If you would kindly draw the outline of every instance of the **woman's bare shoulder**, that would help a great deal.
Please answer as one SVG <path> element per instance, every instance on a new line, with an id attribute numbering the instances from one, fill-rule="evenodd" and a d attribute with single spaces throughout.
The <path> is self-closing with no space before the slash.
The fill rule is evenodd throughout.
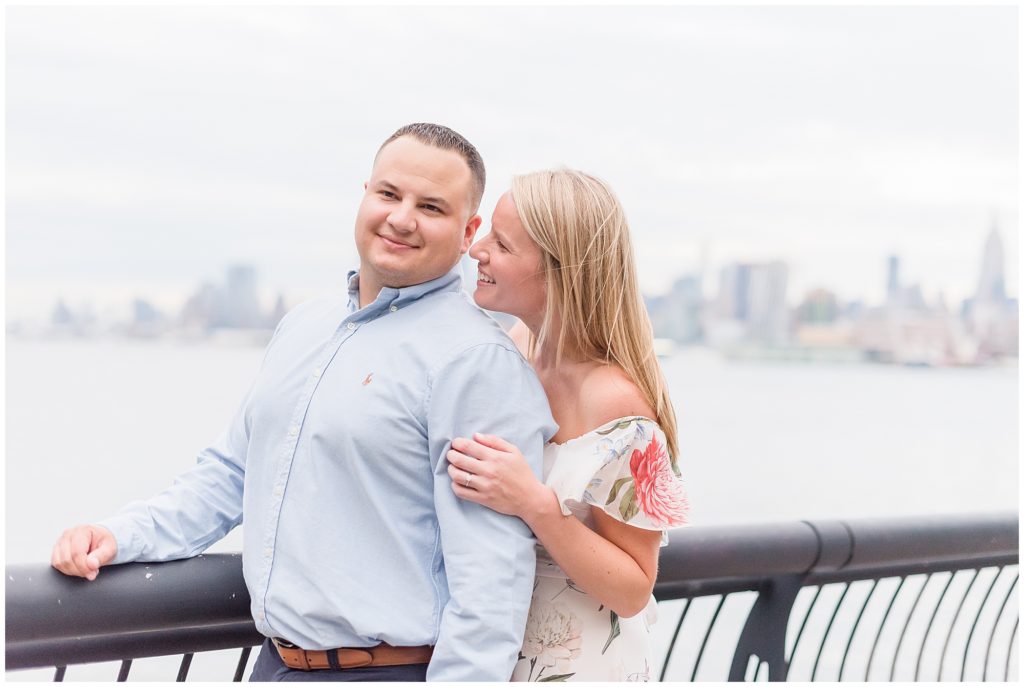
<path id="1" fill-rule="evenodd" d="M 508 334 L 524 357 L 527 356 L 527 351 L 529 342 L 530 332 L 527 326 L 520 320 L 517 319 L 508 332 Z"/>
<path id="2" fill-rule="evenodd" d="M 633 416 L 655 417 L 654 410 L 646 400 L 640 390 L 622 369 L 614 365 L 597 365 L 581 379 L 578 403 L 579 412 L 586 425 L 596 427 L 618 418 Z"/>

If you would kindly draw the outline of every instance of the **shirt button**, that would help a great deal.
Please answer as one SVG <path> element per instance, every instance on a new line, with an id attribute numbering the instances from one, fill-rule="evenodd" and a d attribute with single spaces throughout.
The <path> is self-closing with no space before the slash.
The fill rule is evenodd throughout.
<path id="1" fill-rule="evenodd" d="M 272 554 L 272 549 L 268 548 L 267 547 L 264 551 L 264 555 L 269 558 Z"/>
<path id="2" fill-rule="evenodd" d="M 347 328 L 350 330 L 354 330 L 356 327 L 355 323 L 350 322 L 347 324 Z"/>
<path id="3" fill-rule="evenodd" d="M 289 435 L 295 437 L 298 433 L 298 427 L 292 425 L 289 429 Z"/>
<path id="4" fill-rule="evenodd" d="M 313 373 L 313 377 L 319 377 L 321 373 L 321 368 L 318 367 L 314 369 Z"/>
<path id="5" fill-rule="evenodd" d="M 394 305 L 393 304 L 390 308 L 391 313 L 392 312 L 396 312 L 398 309 L 398 307 Z"/>
<path id="6" fill-rule="evenodd" d="M 282 488 L 279 486 L 274 488 L 273 493 L 276 496 L 280 496 L 282 493 Z"/>
<path id="7" fill-rule="evenodd" d="M 262 612 L 259 613 L 259 617 L 261 620 L 265 620 L 265 614 Z"/>

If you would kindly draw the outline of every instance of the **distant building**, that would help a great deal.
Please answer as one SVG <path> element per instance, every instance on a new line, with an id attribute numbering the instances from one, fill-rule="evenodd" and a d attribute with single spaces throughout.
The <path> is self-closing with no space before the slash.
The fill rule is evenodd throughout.
<path id="1" fill-rule="evenodd" d="M 273 312 L 265 313 L 260 305 L 256 270 L 252 266 L 237 264 L 227 269 L 225 282 L 223 288 L 205 281 L 187 300 L 179 317 L 184 329 L 201 332 L 217 329 L 273 329 L 284 313 L 285 307 L 283 297 L 279 296 Z"/>
<path id="2" fill-rule="evenodd" d="M 1002 303 L 1006 300 L 1005 283 L 1005 262 L 1002 239 L 997 226 L 994 222 L 985 243 L 977 291 L 974 299 L 976 303 Z"/>
<path id="3" fill-rule="evenodd" d="M 764 263 L 736 263 L 723 268 L 720 273 L 719 290 L 714 309 L 714 328 L 719 335 L 728 332 L 729 338 L 742 331 L 742 338 L 762 343 L 776 345 L 784 343 L 789 339 L 789 314 L 786 303 L 786 295 L 788 283 L 788 267 L 784 262 L 775 261 Z"/>
<path id="4" fill-rule="evenodd" d="M 124 328 L 124 333 L 130 336 L 149 338 L 160 336 L 166 332 L 169 324 L 164 314 L 144 299 L 136 298 L 132 304 L 132 319 Z"/>
<path id="5" fill-rule="evenodd" d="M 890 255 L 888 259 L 887 300 L 888 302 L 892 303 L 896 301 L 900 292 L 900 258 L 896 255 Z"/>
<path id="6" fill-rule="evenodd" d="M 55 327 L 69 327 L 77 324 L 74 315 L 66 304 L 63 299 L 59 299 L 52 310 L 50 320 L 50 324 Z"/>
<path id="7" fill-rule="evenodd" d="M 804 323 L 819 324 L 830 323 L 837 319 L 839 312 L 839 308 L 836 296 L 828 290 L 819 288 L 809 292 L 798 307 L 797 312 L 798 321 Z"/>
<path id="8" fill-rule="evenodd" d="M 287 312 L 287 307 L 284 295 L 279 293 L 274 306 L 268 318 L 267 322 L 268 328 L 276 328 L 278 324 Z"/>
<path id="9" fill-rule="evenodd" d="M 234 265 L 228 268 L 226 284 L 219 326 L 234 328 L 256 328 L 263 327 L 265 323 L 260 307 L 257 291 L 256 271 L 253 267 L 246 265 Z"/>
<path id="10" fill-rule="evenodd" d="M 675 340 L 680 343 L 693 343 L 703 339 L 703 328 L 701 320 L 703 305 L 703 298 L 700 277 L 693 275 L 687 275 L 675 281 L 670 291 L 663 296 L 644 298 L 656 337 Z"/>
<path id="11" fill-rule="evenodd" d="M 77 337 L 89 335 L 94 328 L 95 321 L 89 306 L 82 306 L 77 312 L 71 309 L 61 297 L 55 304 L 51 312 L 48 328 L 46 330 L 48 335 L 59 337 Z"/>
<path id="12" fill-rule="evenodd" d="M 903 286 L 900 275 L 901 267 L 901 258 L 896 255 L 889 255 L 887 263 L 886 307 L 893 309 L 926 310 L 927 308 L 920 285 L 916 284 Z"/>
<path id="13" fill-rule="evenodd" d="M 979 274 L 978 287 L 975 297 L 964 302 L 963 313 L 968 330 L 978 343 L 978 356 L 980 360 L 1019 355 L 1019 313 L 1017 299 L 1007 298 L 1005 287 L 1005 260 L 1002 239 L 997 226 L 994 222 L 984 246 Z"/>
<path id="14" fill-rule="evenodd" d="M 214 285 L 205 281 L 187 300 L 182 310 L 180 318 L 182 326 L 187 330 L 204 331 L 212 328 L 219 317 L 219 304 L 220 300 L 218 290 Z"/>

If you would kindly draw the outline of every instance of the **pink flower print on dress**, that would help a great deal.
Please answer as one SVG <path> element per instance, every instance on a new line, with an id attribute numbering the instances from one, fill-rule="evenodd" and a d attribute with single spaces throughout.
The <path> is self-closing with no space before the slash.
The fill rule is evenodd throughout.
<path id="1" fill-rule="evenodd" d="M 673 472 L 668 454 L 664 446 L 658 442 L 657 436 L 652 436 L 651 441 L 643 452 L 638 449 L 634 450 L 630 460 L 630 469 L 634 478 L 635 495 L 641 509 L 653 524 L 660 527 L 676 527 L 686 523 L 688 511 L 688 501 L 684 492 L 682 482 Z"/>

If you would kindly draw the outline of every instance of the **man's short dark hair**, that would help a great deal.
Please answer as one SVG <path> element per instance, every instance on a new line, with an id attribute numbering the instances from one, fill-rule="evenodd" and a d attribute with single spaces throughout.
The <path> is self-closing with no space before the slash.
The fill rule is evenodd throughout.
<path id="1" fill-rule="evenodd" d="M 455 151 L 464 159 L 471 173 L 474 185 L 472 201 L 472 211 L 474 215 L 478 209 L 485 188 L 486 178 L 484 163 L 477 149 L 463 136 L 450 128 L 441 125 L 430 123 L 414 123 L 403 126 L 396 131 L 378 148 L 378 155 L 382 149 L 395 140 L 404 136 L 411 136 L 423 143 L 439 149 Z"/>

